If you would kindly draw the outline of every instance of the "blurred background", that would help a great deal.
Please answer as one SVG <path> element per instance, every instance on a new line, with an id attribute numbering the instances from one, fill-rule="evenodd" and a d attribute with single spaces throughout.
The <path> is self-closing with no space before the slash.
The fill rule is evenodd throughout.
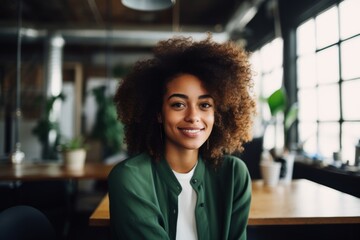
<path id="1" fill-rule="evenodd" d="M 360 136 L 359 79 L 359 50 L 358 1 L 317 0 L 292 3 L 272 0 L 231 0 L 222 2 L 217 0 L 177 1 L 171 8 L 155 11 L 134 10 L 124 6 L 120 0 L 82 0 L 78 1 L 64 0 L 41 1 L 37 0 L 24 0 L 22 4 L 20 32 L 19 27 L 18 1 L 4 0 L 0 11 L 0 52 L 0 155 L 5 157 L 11 153 L 19 137 L 26 160 L 56 158 L 40 139 L 43 133 L 34 131 L 40 119 L 50 118 L 46 112 L 46 102 L 63 93 L 64 98 L 59 97 L 52 109 L 52 122 L 58 122 L 57 135 L 65 140 L 81 134 L 91 141 L 90 156 L 96 160 L 121 152 L 124 148 L 115 136 L 102 137 L 96 128 L 104 129 L 114 127 L 96 125 L 107 121 L 97 114 L 99 104 L 114 93 L 118 83 L 135 61 L 151 56 L 151 49 L 157 41 L 181 34 L 202 40 L 208 32 L 212 32 L 215 40 L 222 42 L 230 40 L 235 41 L 252 53 L 256 95 L 259 100 L 259 124 L 264 128 L 256 128 L 255 136 L 266 135 L 264 144 L 266 148 L 289 146 L 302 148 L 306 152 L 322 158 L 330 158 L 334 152 L 341 152 L 343 163 L 355 164 L 354 149 Z M 284 131 L 284 117 L 272 112 L 265 101 L 272 93 L 281 88 L 285 90 L 287 97 L 286 105 L 280 107 L 286 113 L 294 103 L 298 104 L 298 117 L 296 123 Z M 18 33 L 21 37 L 21 60 L 19 97 L 16 90 Z M 19 133 L 17 138 L 14 121 L 17 97 L 20 98 L 21 121 Z M 270 121 L 275 117 L 278 121 Z"/>
<path id="2" fill-rule="evenodd" d="M 205 38 L 209 31 L 217 42 L 234 41 L 251 53 L 251 61 L 254 72 L 254 93 L 258 102 L 258 115 L 255 122 L 254 135 L 255 149 L 244 153 L 244 159 L 258 163 L 262 151 L 269 150 L 279 157 L 291 151 L 307 163 L 294 169 L 294 177 L 305 177 L 354 195 L 359 196 L 359 168 L 360 156 L 356 154 L 356 145 L 360 145 L 360 0 L 307 0 L 297 1 L 275 0 L 229 0 L 163 1 L 166 6 L 141 4 L 146 1 L 135 2 L 136 9 L 126 7 L 121 0 L 1 0 L 0 7 L 0 160 L 7 163 L 12 153 L 17 149 L 25 154 L 24 162 L 49 161 L 62 161 L 59 145 L 76 137 L 82 137 L 87 145 L 87 162 L 99 162 L 114 163 L 126 159 L 126 146 L 123 142 L 123 126 L 117 119 L 112 98 L 118 84 L 137 60 L 151 57 L 151 50 L 157 42 L 175 35 L 190 36 L 198 40 Z M 346 177 L 346 181 L 311 171 L 318 168 L 319 165 L 338 169 Z M 106 183 L 97 183 L 101 193 L 106 192 Z M 258 170 L 253 170 L 252 177 L 259 178 Z M 90 183 L 83 183 L 84 190 Z M 164 4 L 159 0 L 155 4 Z"/>

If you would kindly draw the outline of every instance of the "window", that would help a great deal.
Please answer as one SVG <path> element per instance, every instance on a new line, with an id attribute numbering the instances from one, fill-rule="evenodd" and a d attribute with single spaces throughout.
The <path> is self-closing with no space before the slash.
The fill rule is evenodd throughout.
<path id="1" fill-rule="evenodd" d="M 299 105 L 299 120 L 298 129 L 300 142 L 304 143 L 304 150 L 311 154 L 319 154 L 326 158 L 331 158 L 333 152 L 341 151 L 343 162 L 348 161 L 352 165 L 355 161 L 355 146 L 360 138 L 360 23 L 360 16 L 357 12 L 360 8 L 360 0 L 344 0 L 299 25 L 296 31 L 297 39 L 297 94 Z"/>
<path id="2" fill-rule="evenodd" d="M 271 118 L 270 110 L 266 102 L 260 100 L 269 97 L 271 94 L 282 86 L 283 72 L 283 41 L 281 38 L 277 38 L 263 46 L 252 54 L 251 59 L 252 66 L 255 72 L 254 80 L 255 84 L 255 92 L 259 100 L 257 104 L 258 108 L 259 119 L 262 119 L 262 125 L 267 126 L 265 130 L 260 127 L 255 127 L 255 131 L 263 131 L 261 132 L 255 133 L 255 135 L 264 135 L 264 148 L 269 149 L 276 147 L 283 147 L 284 143 L 284 137 L 282 120 L 283 116 L 280 115 L 276 116 L 277 120 L 274 124 L 267 125 Z"/>

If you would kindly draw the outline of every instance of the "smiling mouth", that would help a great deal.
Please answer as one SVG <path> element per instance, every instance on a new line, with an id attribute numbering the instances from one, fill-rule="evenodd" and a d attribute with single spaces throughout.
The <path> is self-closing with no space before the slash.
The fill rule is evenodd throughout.
<path id="1" fill-rule="evenodd" d="M 198 128 L 194 129 L 190 128 L 180 128 L 178 129 L 186 135 L 189 136 L 197 136 L 197 134 L 198 134 L 206 128 Z"/>
<path id="2" fill-rule="evenodd" d="M 203 129 L 179 129 L 182 131 L 190 133 L 196 133 L 201 131 Z"/>

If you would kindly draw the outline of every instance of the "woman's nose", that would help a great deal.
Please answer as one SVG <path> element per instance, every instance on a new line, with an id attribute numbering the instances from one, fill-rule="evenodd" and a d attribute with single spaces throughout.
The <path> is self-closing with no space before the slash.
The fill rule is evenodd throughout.
<path id="1" fill-rule="evenodd" d="M 190 109 L 189 107 L 186 113 L 185 120 L 185 121 L 193 123 L 195 122 L 199 122 L 200 120 L 200 118 L 198 110 L 194 107 L 190 107 Z"/>

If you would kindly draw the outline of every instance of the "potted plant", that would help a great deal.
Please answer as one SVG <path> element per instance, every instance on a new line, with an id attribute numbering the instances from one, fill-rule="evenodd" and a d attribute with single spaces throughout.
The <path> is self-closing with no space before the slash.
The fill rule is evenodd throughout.
<path id="1" fill-rule="evenodd" d="M 285 178 L 286 182 L 290 181 L 292 177 L 292 173 L 294 157 L 293 155 L 288 153 L 288 149 L 285 143 L 282 149 L 276 149 L 277 136 L 276 135 L 278 124 L 277 114 L 282 114 L 283 118 L 282 122 L 285 140 L 288 137 L 289 131 L 294 122 L 297 120 L 298 114 L 298 106 L 297 101 L 291 105 L 289 105 L 285 89 L 282 87 L 272 93 L 266 100 L 269 107 L 272 118 L 270 124 L 274 124 L 275 128 L 275 134 L 274 138 L 275 146 L 274 148 L 270 150 L 271 158 L 276 162 L 280 162 L 281 164 L 280 178 Z"/>
<path id="2" fill-rule="evenodd" d="M 297 119 L 298 113 L 298 106 L 297 102 L 293 103 L 290 107 L 288 104 L 288 100 L 287 95 L 285 90 L 282 86 L 280 89 L 278 89 L 271 94 L 266 100 L 269 107 L 272 118 L 273 124 L 278 125 L 276 124 L 277 120 L 276 116 L 279 112 L 280 113 L 284 115 L 283 128 L 284 126 L 284 137 L 287 138 L 288 132 L 290 128 Z M 274 141 L 276 142 L 276 135 Z"/>
<path id="3" fill-rule="evenodd" d="M 82 136 L 78 136 L 70 139 L 60 145 L 64 163 L 65 168 L 69 169 L 70 170 L 78 171 L 83 169 L 85 164 L 87 146 L 86 145 L 83 137 Z"/>
<path id="4" fill-rule="evenodd" d="M 113 96 L 108 96 L 106 93 L 106 86 L 101 86 L 96 88 L 91 91 L 95 97 L 98 107 L 94 126 L 90 135 L 93 139 L 97 139 L 101 142 L 103 149 L 103 158 L 107 158 L 124 150 L 123 137 L 124 139 L 124 131 L 122 123 L 118 119 L 115 106 L 113 102 Z"/>

